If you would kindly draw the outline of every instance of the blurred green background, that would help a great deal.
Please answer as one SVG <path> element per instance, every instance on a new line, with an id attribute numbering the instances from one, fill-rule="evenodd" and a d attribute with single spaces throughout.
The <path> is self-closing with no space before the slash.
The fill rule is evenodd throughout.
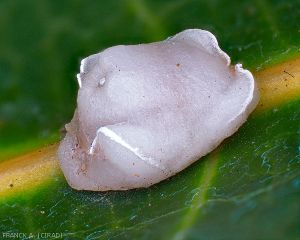
<path id="1" fill-rule="evenodd" d="M 285 1 L 281 0 L 246 1 L 212 0 L 203 1 L 189 0 L 176 0 L 172 1 L 160 0 L 112 0 L 108 1 L 50 0 L 12 0 L 0 0 L 0 159 L 20 152 L 26 149 L 59 139 L 59 130 L 72 116 L 76 103 L 77 84 L 75 78 L 82 58 L 108 47 L 119 44 L 134 44 L 161 40 L 186 28 L 201 28 L 209 30 L 217 36 L 221 46 L 232 58 L 234 62 L 238 61 L 243 63 L 246 67 L 256 70 L 299 52 L 300 8 L 300 0 Z"/>
<path id="2" fill-rule="evenodd" d="M 80 59 L 108 47 L 119 44 L 134 44 L 161 40 L 186 28 L 200 28 L 209 30 L 216 35 L 222 48 L 232 57 L 233 62 L 241 62 L 254 73 L 273 64 L 298 56 L 300 52 L 300 0 L 294 0 L 201 0 L 112 0 L 108 1 L 48 0 L 0 0 L 0 160 L 48 143 L 58 141 L 60 128 L 71 119 L 76 103 L 77 82 L 75 76 L 79 69 Z M 235 134 L 220 145 L 217 150 L 170 179 L 146 189 L 118 192 L 82 192 L 71 189 L 60 172 L 55 171 L 43 186 L 0 199 L 0 232 L 63 232 L 66 239 L 251 239 L 300 239 L 300 102 L 299 97 L 250 117 L 246 124 Z"/>

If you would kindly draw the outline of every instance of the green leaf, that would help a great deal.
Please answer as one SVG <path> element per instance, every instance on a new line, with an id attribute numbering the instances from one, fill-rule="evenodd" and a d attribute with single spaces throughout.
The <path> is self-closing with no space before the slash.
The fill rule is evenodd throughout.
<path id="1" fill-rule="evenodd" d="M 5 160 L 0 163 L 0 233 L 64 233 L 64 239 L 281 239 L 296 239 L 300 237 L 300 115 L 299 61 L 294 62 L 289 59 L 299 55 L 300 31 L 300 1 L 203 1 L 189 0 L 183 1 L 143 0 L 111 1 L 6 1 L 0 2 L 0 29 L 2 33 L 0 40 L 0 160 Z M 215 151 L 172 178 L 149 188 L 122 192 L 110 192 L 100 193 L 75 191 L 68 186 L 57 165 L 55 154 L 56 147 L 16 160 L 5 159 L 59 139 L 58 129 L 69 121 L 74 111 L 77 87 L 74 76 L 78 70 L 80 58 L 117 44 L 131 44 L 161 40 L 181 30 L 193 27 L 207 29 L 216 35 L 222 48 L 231 55 L 234 62 L 241 62 L 255 73 L 262 92 L 262 104 L 241 129 L 233 136 L 224 141 Z M 273 65 L 290 60 L 286 65 Z M 283 71 L 293 71 L 291 77 Z"/>

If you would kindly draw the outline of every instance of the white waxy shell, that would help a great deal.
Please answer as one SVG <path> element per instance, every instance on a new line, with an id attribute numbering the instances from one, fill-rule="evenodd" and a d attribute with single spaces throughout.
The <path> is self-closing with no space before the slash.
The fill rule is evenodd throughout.
<path id="1" fill-rule="evenodd" d="M 89 56 L 82 61 L 78 80 L 80 88 L 78 93 L 77 108 L 71 123 L 66 125 L 67 133 L 59 148 L 59 158 L 62 169 L 69 184 L 75 189 L 100 191 L 111 190 L 123 190 L 150 186 L 167 178 L 182 170 L 217 147 L 223 140 L 234 133 L 245 121 L 258 102 L 258 92 L 252 74 L 240 65 L 230 66 L 230 57 L 219 48 L 216 38 L 210 32 L 197 29 L 191 29 L 182 32 L 164 41 L 147 44 L 111 47 L 97 54 Z"/>

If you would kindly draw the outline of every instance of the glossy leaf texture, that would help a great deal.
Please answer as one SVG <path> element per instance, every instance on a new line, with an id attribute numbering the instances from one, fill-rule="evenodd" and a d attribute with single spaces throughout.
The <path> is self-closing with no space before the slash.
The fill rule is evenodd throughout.
<path id="1" fill-rule="evenodd" d="M 181 1 L 143 0 L 113 1 L 0 1 L 0 29 L 3 34 L 0 39 L 0 200 L 0 232 L 22 232 L 27 233 L 56 232 L 63 233 L 65 239 L 296 239 L 300 237 L 300 64 L 299 56 L 300 40 L 300 1 L 199 1 L 189 0 Z M 71 190 L 59 169 L 55 153 L 57 146 L 47 147 L 36 152 L 16 159 L 8 160 L 8 158 L 50 142 L 59 140 L 59 129 L 73 115 L 77 88 L 74 76 L 78 70 L 80 58 L 117 44 L 131 44 L 161 40 L 181 30 L 193 27 L 207 29 L 216 34 L 221 46 L 232 58 L 234 62 L 241 62 L 255 74 L 262 94 L 260 105 L 243 127 L 235 134 L 226 140 L 213 152 L 182 172 L 168 180 L 149 188 L 122 192 L 95 193 Z"/>

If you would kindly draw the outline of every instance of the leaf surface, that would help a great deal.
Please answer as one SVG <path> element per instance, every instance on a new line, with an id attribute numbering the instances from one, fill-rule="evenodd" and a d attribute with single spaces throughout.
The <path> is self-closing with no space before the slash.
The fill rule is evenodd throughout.
<path id="1" fill-rule="evenodd" d="M 1 1 L 0 6 L 0 29 L 3 34 L 0 39 L 0 191 L 0 232 L 22 232 L 26 233 L 59 232 L 64 233 L 64 239 L 295 239 L 300 237 L 300 65 L 299 55 L 300 37 L 299 29 L 300 1 L 201 1 L 189 0 L 181 1 L 143 0 L 111 1 L 32 1 Z M 78 70 L 80 58 L 117 44 L 132 44 L 161 40 L 186 28 L 201 28 L 209 30 L 217 36 L 221 46 L 232 58 L 233 62 L 241 62 L 254 73 L 261 91 L 261 101 L 257 109 L 237 133 L 227 139 L 213 152 L 172 178 L 149 188 L 122 192 L 110 192 L 100 193 L 75 191 L 68 186 L 59 168 L 56 156 L 57 144 L 14 159 L 8 159 L 21 153 L 59 140 L 58 129 L 70 120 L 74 110 L 77 88 L 74 76 Z"/>

